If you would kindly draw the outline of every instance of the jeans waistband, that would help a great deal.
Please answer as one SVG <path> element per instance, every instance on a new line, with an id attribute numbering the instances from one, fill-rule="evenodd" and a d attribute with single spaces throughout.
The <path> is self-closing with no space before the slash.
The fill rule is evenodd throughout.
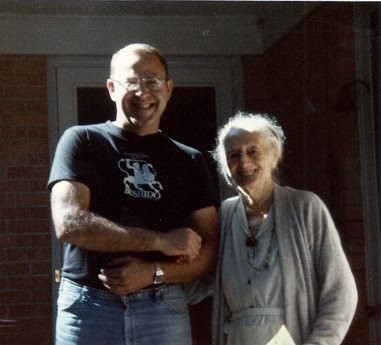
<path id="1" fill-rule="evenodd" d="M 90 297 L 110 301 L 122 301 L 125 303 L 129 301 L 145 300 L 152 297 L 157 298 L 162 295 L 182 288 L 180 284 L 168 285 L 161 285 L 153 288 L 149 288 L 125 295 L 118 295 L 110 291 L 98 289 L 79 284 L 66 278 L 62 278 L 60 286 L 60 291 L 64 289 L 72 291 L 76 293 L 80 293 Z"/>
<path id="2" fill-rule="evenodd" d="M 258 308 L 252 307 L 254 308 L 249 308 L 238 311 L 231 314 L 229 318 L 229 321 L 233 321 L 244 318 L 252 316 L 274 315 L 278 315 L 281 316 L 285 315 L 285 309 L 283 308 L 269 307 L 262 307 Z"/>

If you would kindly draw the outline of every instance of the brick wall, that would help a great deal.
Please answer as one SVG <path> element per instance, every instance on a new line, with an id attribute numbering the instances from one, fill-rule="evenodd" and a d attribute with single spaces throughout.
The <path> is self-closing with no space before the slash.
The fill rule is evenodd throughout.
<path id="1" fill-rule="evenodd" d="M 328 204 L 340 233 L 344 247 L 355 275 L 360 295 L 360 301 L 355 320 L 344 344 L 369 344 L 367 320 L 364 315 L 363 306 L 367 303 L 364 254 L 364 235 L 362 209 L 362 195 L 360 183 L 360 173 L 358 119 L 357 111 L 344 91 L 351 88 L 356 78 L 353 19 L 353 5 L 349 3 L 328 3 L 321 5 L 301 23 L 261 56 L 247 56 L 243 58 L 245 82 L 245 105 L 247 110 L 268 112 L 278 118 L 287 136 L 282 182 L 289 185 L 314 191 Z"/>
<path id="2" fill-rule="evenodd" d="M 47 99 L 46 90 L 46 60 L 43 56 L 0 55 L 0 224 L 0 345 L 25 344 L 32 345 L 51 344 L 51 263 L 49 197 L 45 187 L 49 167 Z"/>

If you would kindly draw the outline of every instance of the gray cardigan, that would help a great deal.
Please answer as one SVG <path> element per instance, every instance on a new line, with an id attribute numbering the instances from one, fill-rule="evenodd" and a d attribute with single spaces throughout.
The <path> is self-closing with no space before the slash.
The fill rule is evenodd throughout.
<path id="1" fill-rule="evenodd" d="M 286 326 L 297 344 L 312 345 L 340 345 L 355 314 L 358 297 L 354 278 L 343 250 L 336 228 L 325 204 L 313 193 L 275 185 L 274 196 L 275 226 L 277 233 L 284 288 L 284 298 L 286 309 Z M 213 344 L 223 345 L 224 300 L 221 282 L 221 260 L 225 242 L 225 234 L 231 230 L 231 220 L 238 202 L 242 202 L 240 197 L 234 197 L 223 201 L 220 210 L 221 233 L 220 241 L 219 258 L 215 279 L 213 308 Z"/>

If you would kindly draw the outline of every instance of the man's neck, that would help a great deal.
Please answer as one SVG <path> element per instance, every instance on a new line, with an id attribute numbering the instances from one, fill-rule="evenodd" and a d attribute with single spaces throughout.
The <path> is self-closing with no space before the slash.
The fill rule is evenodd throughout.
<path id="1" fill-rule="evenodd" d="M 138 136 L 144 136 L 158 133 L 160 131 L 159 128 L 145 128 L 141 127 L 129 122 L 123 122 L 123 123 L 116 120 L 112 122 L 112 123 L 119 128 L 127 132 L 132 133 Z"/>

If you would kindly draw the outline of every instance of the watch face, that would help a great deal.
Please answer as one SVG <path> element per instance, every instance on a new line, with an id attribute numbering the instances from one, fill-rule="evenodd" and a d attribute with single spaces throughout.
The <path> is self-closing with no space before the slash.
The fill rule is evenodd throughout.
<path id="1" fill-rule="evenodd" d="M 154 284 L 162 284 L 163 282 L 163 280 L 164 276 L 162 275 L 155 275 Z"/>
<path id="2" fill-rule="evenodd" d="M 154 276 L 154 280 L 153 282 L 155 285 L 162 284 L 164 279 L 164 273 L 159 264 L 157 263 L 155 263 L 156 270 Z"/>

